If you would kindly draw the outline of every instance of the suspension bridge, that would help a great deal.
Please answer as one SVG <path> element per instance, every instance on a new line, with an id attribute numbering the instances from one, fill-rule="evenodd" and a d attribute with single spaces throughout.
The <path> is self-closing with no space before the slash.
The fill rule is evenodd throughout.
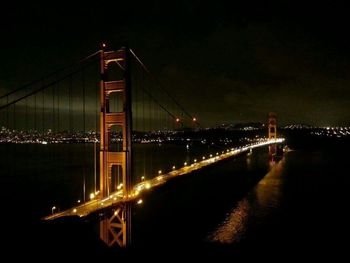
<path id="1" fill-rule="evenodd" d="M 251 152 L 254 148 L 270 146 L 271 155 L 276 153 L 276 144 L 284 142 L 282 138 L 277 138 L 275 116 L 271 115 L 268 127 L 268 138 L 257 138 L 241 141 L 230 138 L 214 138 L 202 129 L 197 116 L 190 113 L 161 83 L 150 71 L 132 49 L 125 47 L 115 50 L 109 50 L 104 46 L 100 50 L 75 63 L 59 69 L 21 87 L 0 96 L 0 115 L 2 123 L 0 138 L 0 142 L 6 144 L 31 144 L 43 147 L 63 145 L 67 146 L 69 154 L 67 160 L 53 147 L 48 163 L 42 163 L 41 167 L 49 167 L 59 176 L 76 179 L 67 182 L 81 197 L 77 203 L 68 203 L 61 212 L 53 205 L 51 215 L 44 217 L 45 221 L 62 217 L 73 216 L 85 217 L 94 214 L 103 215 L 99 225 L 101 239 L 108 245 L 129 246 L 132 242 L 132 208 L 134 203 L 142 203 L 142 195 L 145 191 L 163 184 L 174 178 L 188 174 L 245 152 Z M 184 148 L 187 152 L 189 148 L 198 148 L 193 155 L 182 161 Z M 171 150 L 154 148 L 163 144 L 168 144 Z M 74 164 L 74 159 L 80 156 L 82 161 L 81 165 Z M 42 169 L 38 173 L 46 176 L 51 173 Z M 77 144 L 82 145 L 79 150 L 73 149 Z M 12 157 L 20 161 L 15 151 Z M 38 157 L 37 163 L 44 160 Z M 176 148 L 182 144 L 181 150 Z M 164 166 L 169 168 L 159 169 Z"/>

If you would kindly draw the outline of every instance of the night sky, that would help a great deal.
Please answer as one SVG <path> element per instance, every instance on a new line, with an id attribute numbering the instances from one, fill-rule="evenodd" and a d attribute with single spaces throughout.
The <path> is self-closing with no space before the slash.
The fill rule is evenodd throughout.
<path id="1" fill-rule="evenodd" d="M 258 4 L 251 1 L 232 1 L 231 6 L 217 0 L 205 5 L 200 1 L 145 1 L 141 4 L 103 4 L 99 1 L 94 4 L 87 3 L 81 6 L 77 6 L 59 1 L 52 1 L 45 6 L 37 4 L 13 5 L 0 10 L 0 23 L 1 33 L 0 94 L 16 88 L 53 70 L 77 60 L 97 50 L 102 41 L 114 44 L 127 42 L 175 97 L 206 126 L 224 123 L 253 122 L 264 122 L 269 111 L 276 111 L 280 124 L 301 123 L 316 125 L 350 125 L 350 66 L 349 9 L 344 5 L 321 1 L 307 5 L 301 1 L 284 1 L 280 4 L 270 1 Z"/>

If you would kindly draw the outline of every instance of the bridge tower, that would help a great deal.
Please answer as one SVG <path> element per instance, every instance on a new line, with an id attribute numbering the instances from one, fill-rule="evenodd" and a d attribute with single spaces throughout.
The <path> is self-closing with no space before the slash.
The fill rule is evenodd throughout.
<path id="1" fill-rule="evenodd" d="M 277 117 L 275 113 L 270 112 L 269 114 L 268 127 L 268 139 L 276 139 L 277 137 Z M 277 150 L 277 145 L 275 144 L 271 145 L 269 145 L 269 153 L 270 161 L 273 162 L 274 162 L 275 157 Z"/>
<path id="2" fill-rule="evenodd" d="M 277 118 L 276 114 L 271 112 L 272 113 L 269 113 L 268 130 L 268 138 L 271 139 L 276 139 L 277 137 Z"/>
<path id="3" fill-rule="evenodd" d="M 113 186 L 112 169 L 117 168 L 122 173 L 123 195 L 128 196 L 131 190 L 132 144 L 132 123 L 131 90 L 130 63 L 130 56 L 128 48 L 124 47 L 115 51 L 109 51 L 101 50 L 100 65 L 101 76 L 100 85 L 100 187 L 100 194 L 102 198 L 117 190 Z M 116 244 L 122 247 L 127 246 L 131 244 L 131 204 L 126 202 L 114 208 L 111 215 L 105 217 L 100 223 L 100 238 L 109 246 Z M 112 151 L 111 146 L 111 129 L 114 125 L 122 129 L 122 151 Z M 110 99 L 112 94 L 117 95 L 121 98 L 123 109 L 119 112 L 110 112 Z M 111 75 L 115 73 L 109 67 L 112 63 L 116 63 L 118 70 L 122 73 L 120 77 Z"/>

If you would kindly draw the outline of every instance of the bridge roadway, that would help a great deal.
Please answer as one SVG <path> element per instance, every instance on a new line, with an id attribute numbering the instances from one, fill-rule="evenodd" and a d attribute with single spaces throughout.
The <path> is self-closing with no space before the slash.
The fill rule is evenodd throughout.
<path id="1" fill-rule="evenodd" d="M 83 217 L 99 210 L 118 205 L 119 203 L 133 201 L 142 202 L 141 196 L 143 192 L 165 183 L 172 178 L 187 174 L 231 157 L 258 147 L 261 147 L 273 144 L 282 143 L 285 138 L 279 138 L 277 139 L 269 139 L 237 148 L 231 148 L 220 154 L 218 153 L 214 156 L 210 154 L 209 158 L 198 161 L 191 164 L 184 164 L 184 166 L 178 169 L 175 169 L 169 173 L 161 174 L 152 179 L 143 181 L 134 186 L 132 192 L 129 196 L 123 196 L 123 191 L 121 190 L 112 193 L 108 196 L 104 198 L 94 199 L 64 211 L 55 213 L 51 215 L 44 217 L 44 220 L 50 220 L 62 217 L 71 216 L 76 216 Z"/>

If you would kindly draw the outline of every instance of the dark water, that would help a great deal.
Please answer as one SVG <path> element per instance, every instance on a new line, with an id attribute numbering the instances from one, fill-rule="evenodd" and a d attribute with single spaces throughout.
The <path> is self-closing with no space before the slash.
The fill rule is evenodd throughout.
<path id="1" fill-rule="evenodd" d="M 4 229 L 2 237 L 5 242 L 2 248 L 12 247 L 36 257 L 43 258 L 42 249 L 63 256 L 72 252 L 77 257 L 89 254 L 114 256 L 119 255 L 139 255 L 145 251 L 152 254 L 152 258 L 162 258 L 161 254 L 165 251 L 176 257 L 188 252 L 200 256 L 208 253 L 227 256 L 231 259 L 249 256 L 267 256 L 275 259 L 281 255 L 286 259 L 292 256 L 299 257 L 305 255 L 315 258 L 322 258 L 324 254 L 334 259 L 342 255 L 346 255 L 347 239 L 349 235 L 348 196 L 349 181 L 347 143 L 329 143 L 323 147 L 307 147 L 307 145 L 295 145 L 294 150 L 275 163 L 269 161 L 267 149 L 256 150 L 250 157 L 245 154 L 193 174 L 176 179 L 161 188 L 150 191 L 144 198 L 144 203 L 133 208 L 133 237 L 134 249 L 129 251 L 107 250 L 98 239 L 96 231 L 91 223 L 72 220 L 50 224 L 43 224 L 37 219 L 42 215 L 49 213 L 53 203 L 63 196 L 77 199 L 81 190 L 81 173 L 77 175 L 85 161 L 79 153 L 81 145 L 76 147 L 69 156 L 62 153 L 65 149 L 56 150 L 56 157 L 62 158 L 62 166 L 57 166 L 55 174 L 30 162 L 32 154 L 43 151 L 39 149 L 10 148 L 23 146 L 2 146 L 1 178 L 2 222 Z M 164 156 L 169 160 L 169 155 L 179 156 L 183 149 L 171 150 L 172 145 Z M 93 188 L 93 179 L 89 179 L 86 184 L 89 189 Z M 71 158 L 75 158 L 75 165 L 73 170 L 70 164 Z M 51 158 L 45 158 L 45 151 L 41 159 L 48 163 Z M 90 162 L 86 169 L 93 172 L 93 166 Z M 11 174 L 22 174 L 20 178 L 10 177 Z M 71 173 L 67 173 L 64 164 L 70 168 Z M 13 165 L 12 159 L 16 156 L 18 161 Z M 218 261 L 225 261 L 218 256 Z"/>

